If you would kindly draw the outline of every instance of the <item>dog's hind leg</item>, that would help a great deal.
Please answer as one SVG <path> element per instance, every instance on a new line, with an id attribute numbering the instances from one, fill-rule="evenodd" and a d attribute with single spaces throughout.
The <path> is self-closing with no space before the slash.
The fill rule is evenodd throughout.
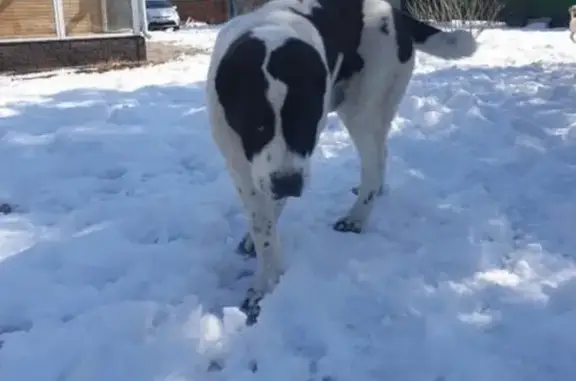
<path id="1" fill-rule="evenodd" d="M 405 63 L 386 90 L 384 88 L 383 104 L 376 105 L 367 110 L 363 110 L 349 118 L 346 112 L 340 114 L 358 151 L 361 163 L 361 182 L 356 192 L 357 199 L 347 214 L 336 222 L 333 227 L 336 231 L 360 233 L 371 214 L 378 195 L 383 193 L 385 186 L 385 173 L 387 158 L 387 139 L 391 124 L 396 114 L 398 106 L 403 98 L 412 74 L 413 62 Z"/>
<path id="2" fill-rule="evenodd" d="M 361 122 L 360 121 L 345 121 L 345 125 L 350 125 L 350 135 L 359 153 L 361 164 L 361 184 L 358 189 L 358 193 L 356 201 L 345 217 L 338 220 L 333 226 L 336 231 L 360 233 L 373 208 L 374 203 L 383 183 L 383 173 L 385 165 L 385 143 L 383 134 L 372 131 L 362 131 L 361 125 L 357 128 L 351 124 Z"/>
<path id="3" fill-rule="evenodd" d="M 250 233 L 251 232 L 246 232 L 244 236 L 238 245 L 236 251 L 240 254 L 252 258 L 256 257 L 256 252 L 254 242 Z M 285 198 L 274 202 L 274 217 L 276 222 L 277 222 L 284 208 L 286 202 Z"/>

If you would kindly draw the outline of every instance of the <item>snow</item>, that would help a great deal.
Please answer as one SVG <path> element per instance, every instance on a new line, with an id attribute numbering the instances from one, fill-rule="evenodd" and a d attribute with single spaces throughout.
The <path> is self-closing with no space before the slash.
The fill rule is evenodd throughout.
<path id="1" fill-rule="evenodd" d="M 301 199 L 289 203 L 279 224 L 288 270 L 277 289 L 263 301 L 259 324 L 245 328 L 238 307 L 247 286 L 254 263 L 244 261 L 233 251 L 246 226 L 237 196 L 211 138 L 204 109 L 203 86 L 209 55 L 202 54 L 157 66 L 101 73 L 73 74 L 64 70 L 45 75 L 0 78 L 0 201 L 15 204 L 15 212 L 0 217 L 0 380 L 78 381 L 299 380 L 514 381 L 571 380 L 576 370 L 573 355 L 576 348 L 576 250 L 574 190 L 576 186 L 576 46 L 569 41 L 566 31 L 486 30 L 477 56 L 458 62 L 445 62 L 420 53 L 417 69 L 390 135 L 388 173 L 389 193 L 380 200 L 364 235 L 336 233 L 330 226 L 355 199 L 350 190 L 358 181 L 358 159 L 348 136 L 333 115 L 314 156 L 312 186 Z M 209 46 L 217 29 L 209 28 L 162 35 L 176 43 Z M 206 372 L 216 360 L 222 371 Z M 255 360 L 259 371 L 249 371 Z"/>
<path id="2" fill-rule="evenodd" d="M 159 42 L 170 43 L 176 45 L 184 45 L 188 46 L 192 45 L 198 49 L 207 50 L 212 49 L 213 39 L 219 27 L 201 23 L 187 23 L 178 31 L 169 30 L 165 31 L 149 31 L 150 40 L 154 42 Z"/>

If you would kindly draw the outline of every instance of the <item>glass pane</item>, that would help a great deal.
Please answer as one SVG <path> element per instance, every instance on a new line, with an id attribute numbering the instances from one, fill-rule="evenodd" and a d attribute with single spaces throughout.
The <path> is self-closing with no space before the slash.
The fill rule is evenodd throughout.
<path id="1" fill-rule="evenodd" d="M 56 28 L 54 20 L 54 12 L 52 0 L 0 0 L 0 38 L 39 37 L 56 36 Z"/>
<path id="2" fill-rule="evenodd" d="M 74 36 L 92 34 L 132 32 L 132 15 L 131 0 L 62 0 L 63 11 L 67 35 Z"/>
<path id="3" fill-rule="evenodd" d="M 149 9 L 154 9 L 169 8 L 173 6 L 171 2 L 166 0 L 147 0 L 146 3 L 146 8 Z"/>

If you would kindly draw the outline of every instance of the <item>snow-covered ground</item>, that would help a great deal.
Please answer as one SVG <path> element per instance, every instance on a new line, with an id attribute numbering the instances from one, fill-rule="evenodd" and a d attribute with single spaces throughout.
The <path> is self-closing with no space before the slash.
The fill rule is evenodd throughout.
<path id="1" fill-rule="evenodd" d="M 576 89 L 576 48 L 564 31 L 531 31 L 491 30 L 482 34 L 479 54 L 454 65 L 420 54 L 416 71 L 390 138 L 389 194 L 380 200 L 364 235 L 339 234 L 330 227 L 354 200 L 350 189 L 358 182 L 358 160 L 347 135 L 333 117 L 315 154 L 312 185 L 303 198 L 290 202 L 279 225 L 289 271 L 274 292 L 265 299 L 259 323 L 246 329 L 237 307 L 250 280 L 237 275 L 254 267 L 233 252 L 245 229 L 245 219 L 221 158 L 211 140 L 204 109 L 203 86 L 208 55 L 201 55 L 158 66 L 95 74 L 71 74 L 62 70 L 52 77 L 0 77 L 0 200 L 18 205 L 15 213 L 0 217 L 0 381 L 185 381 L 223 380 L 452 381 L 572 381 L 576 372 Z M 214 36 L 214 28 L 154 36 L 190 44 L 209 45 Z M 223 364 L 222 372 L 206 372 L 213 359 Z M 258 373 L 249 371 L 252 359 L 258 362 Z"/>
<path id="2" fill-rule="evenodd" d="M 189 46 L 192 45 L 197 48 L 203 50 L 210 50 L 212 47 L 214 37 L 219 27 L 200 23 L 197 24 L 191 23 L 186 25 L 178 31 L 169 30 L 165 31 L 149 31 L 150 41 L 170 43 L 177 45 L 185 45 Z"/>

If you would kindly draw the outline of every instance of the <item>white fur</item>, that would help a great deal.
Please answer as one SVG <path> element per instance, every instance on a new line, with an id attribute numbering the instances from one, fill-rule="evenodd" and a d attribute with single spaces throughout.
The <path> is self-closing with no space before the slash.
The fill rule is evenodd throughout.
<path id="1" fill-rule="evenodd" d="M 476 41 L 471 33 L 465 30 L 455 30 L 455 31 L 438 34 L 430 38 L 423 44 L 417 44 L 416 47 L 426 53 L 446 59 L 456 59 L 471 56 L 476 51 L 477 47 Z"/>
<path id="2" fill-rule="evenodd" d="M 296 37 L 314 47 L 325 61 L 325 51 L 320 35 L 309 21 L 286 10 L 289 6 L 307 14 L 319 4 L 312 0 L 272 0 L 255 11 L 232 19 L 220 31 L 215 43 L 207 78 L 207 104 L 214 140 L 224 156 L 231 175 L 237 187 L 250 221 L 249 235 L 245 237 L 246 247 L 254 246 L 257 255 L 258 267 L 253 288 L 261 295 L 271 290 L 279 279 L 283 271 L 282 257 L 275 224 L 286 202 L 271 200 L 268 181 L 270 173 L 280 170 L 299 170 L 309 177 L 309 163 L 288 153 L 280 128 L 280 122 L 275 127 L 275 138 L 250 164 L 244 156 L 240 139 L 226 121 L 214 87 L 216 70 L 223 54 L 234 39 L 249 30 L 253 30 L 267 45 L 268 53 L 288 37 Z M 414 68 L 414 56 L 404 64 L 398 60 L 395 33 L 390 5 L 380 0 L 364 0 L 364 26 L 359 52 L 364 61 L 364 69 L 337 88 L 345 96 L 337 109 L 337 113 L 348 131 L 359 153 L 361 164 L 360 184 L 356 201 L 344 216 L 336 222 L 335 228 L 342 231 L 361 230 L 371 214 L 376 197 L 385 182 L 384 178 L 387 153 L 387 136 L 398 106 L 404 95 Z M 449 59 L 469 56 L 476 50 L 476 44 L 470 33 L 460 31 L 435 35 L 417 48 L 434 55 Z M 267 95 L 278 116 L 286 93 L 285 85 L 274 80 Z M 327 78 L 328 87 L 325 95 L 324 112 L 317 131 L 320 133 L 325 124 L 332 94 L 333 78 Z M 383 34 L 379 28 L 384 17 L 389 21 L 389 34 Z M 264 160 L 269 154 L 271 161 Z"/>
<path id="3" fill-rule="evenodd" d="M 247 214 L 250 219 L 249 244 L 256 247 L 258 265 L 253 288 L 259 295 L 271 290 L 278 281 L 284 267 L 276 230 L 276 222 L 284 206 L 284 201 L 273 201 L 270 196 L 269 174 L 278 171 L 301 171 L 305 181 L 309 176 L 309 162 L 293 156 L 287 149 L 280 127 L 279 113 L 285 96 L 285 85 L 275 80 L 270 81 L 271 85 L 267 95 L 275 111 L 277 124 L 274 138 L 253 161 L 252 166 L 244 156 L 240 139 L 227 124 L 214 87 L 214 81 L 217 67 L 228 46 L 240 35 L 250 30 L 266 44 L 268 55 L 263 66 L 268 62 L 270 52 L 287 38 L 294 37 L 306 41 L 320 52 L 321 57 L 325 57 L 324 47 L 320 36 L 312 24 L 292 12 L 286 10 L 286 4 L 302 11 L 309 11 L 309 7 L 297 0 L 282 0 L 269 2 L 253 12 L 233 18 L 220 30 L 215 43 L 208 72 L 206 89 L 208 111 L 214 140 L 224 156 L 231 175 L 237 187 Z M 324 104 L 329 105 L 331 92 L 327 91 Z M 325 116 L 319 123 L 325 123 Z M 272 160 L 267 161 L 268 154 Z"/>
<path id="4" fill-rule="evenodd" d="M 575 39 L 576 33 L 576 5 L 574 5 L 569 8 L 570 19 L 569 28 L 570 34 L 570 38 L 572 42 L 576 43 L 576 37 Z"/>

